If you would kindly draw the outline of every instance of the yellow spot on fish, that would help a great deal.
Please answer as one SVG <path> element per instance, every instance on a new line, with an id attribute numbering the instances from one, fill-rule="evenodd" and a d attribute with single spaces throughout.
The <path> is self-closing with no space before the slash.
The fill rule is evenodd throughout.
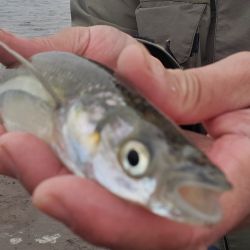
<path id="1" fill-rule="evenodd" d="M 94 146 L 98 145 L 101 139 L 100 134 L 97 132 L 93 132 L 93 133 L 89 135 L 89 140 L 90 144 Z"/>

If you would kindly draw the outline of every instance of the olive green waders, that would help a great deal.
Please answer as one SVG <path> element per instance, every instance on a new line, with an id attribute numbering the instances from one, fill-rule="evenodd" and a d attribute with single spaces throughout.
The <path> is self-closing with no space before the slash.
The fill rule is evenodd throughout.
<path id="1" fill-rule="evenodd" d="M 178 62 L 185 68 L 205 65 L 219 60 L 239 51 L 250 51 L 250 0 L 141 0 L 71 0 L 71 5 L 72 21 L 73 25 L 87 26 L 92 25 L 102 24 L 115 26 L 121 30 L 134 36 L 142 37 L 153 41 L 161 45 L 171 52 Z M 218 246 L 222 250 L 228 249 L 233 250 L 250 250 L 250 229 L 246 229 L 231 234 L 227 236 L 225 241 L 221 241 Z"/>

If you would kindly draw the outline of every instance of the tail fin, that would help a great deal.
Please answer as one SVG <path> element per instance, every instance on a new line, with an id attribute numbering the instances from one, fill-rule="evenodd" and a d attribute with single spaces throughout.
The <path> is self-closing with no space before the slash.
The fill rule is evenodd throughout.
<path id="1" fill-rule="evenodd" d="M 48 83 L 41 73 L 26 59 L 21 55 L 12 49 L 7 45 L 1 41 L 0 42 L 0 47 L 11 55 L 20 63 L 26 67 L 34 77 L 36 77 L 49 94 L 50 94 L 54 101 L 55 102 L 55 106 L 56 108 L 60 106 L 62 102 L 55 92 Z"/>

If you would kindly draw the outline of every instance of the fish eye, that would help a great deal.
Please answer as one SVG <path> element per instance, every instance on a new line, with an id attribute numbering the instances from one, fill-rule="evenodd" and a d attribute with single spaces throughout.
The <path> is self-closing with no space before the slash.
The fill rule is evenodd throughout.
<path id="1" fill-rule="evenodd" d="M 140 177 L 144 175 L 147 171 L 150 163 L 150 154 L 148 148 L 142 143 L 138 141 L 129 141 L 122 145 L 120 152 L 119 159 L 123 169 L 127 174 L 133 177 Z"/>

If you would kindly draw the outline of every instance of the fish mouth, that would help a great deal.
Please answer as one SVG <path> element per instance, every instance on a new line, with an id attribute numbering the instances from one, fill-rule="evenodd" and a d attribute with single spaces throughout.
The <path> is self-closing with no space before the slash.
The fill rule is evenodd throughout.
<path id="1" fill-rule="evenodd" d="M 220 196 L 229 188 L 214 185 L 202 182 L 187 181 L 183 181 L 175 185 L 174 189 L 170 190 L 166 187 L 162 189 L 158 195 L 151 199 L 150 204 L 150 209 L 155 213 L 162 216 L 167 217 L 176 221 L 192 224 L 206 225 L 210 225 L 218 223 L 222 218 L 222 213 L 219 200 Z"/>
<path id="2" fill-rule="evenodd" d="M 223 191 L 221 189 L 201 183 L 183 183 L 177 187 L 175 191 L 176 200 L 176 204 L 182 208 L 185 212 L 186 216 L 190 216 L 190 220 L 197 222 L 198 221 L 202 221 L 206 224 L 213 224 L 218 222 L 222 218 L 222 214 L 220 206 L 219 199 Z"/>
<path id="3" fill-rule="evenodd" d="M 151 198 L 149 206 L 152 211 L 157 214 L 163 216 L 182 222 L 201 225 L 210 225 L 218 223 L 222 218 L 223 215 L 221 209 L 219 197 L 225 192 L 231 190 L 232 187 L 223 172 L 216 167 L 209 164 L 202 166 L 194 164 L 186 164 L 181 166 L 178 171 L 169 172 L 167 176 L 160 182 L 154 194 Z"/>

